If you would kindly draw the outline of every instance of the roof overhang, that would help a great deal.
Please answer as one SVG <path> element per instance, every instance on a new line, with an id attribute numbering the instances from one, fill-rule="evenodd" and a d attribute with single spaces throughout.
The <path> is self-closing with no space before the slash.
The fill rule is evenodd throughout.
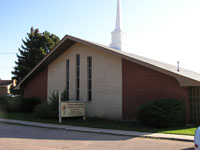
<path id="1" fill-rule="evenodd" d="M 107 47 L 106 46 L 91 42 L 74 37 L 67 35 L 54 47 L 54 48 L 51 52 L 36 65 L 18 84 L 15 89 L 20 89 L 21 85 L 25 82 L 30 79 L 35 75 L 46 67 L 52 62 L 65 51 L 68 49 L 77 42 L 94 48 L 111 54 L 122 58 L 133 62 L 143 66 L 157 71 L 168 75 L 177 79 L 181 87 L 182 86 L 200 86 L 200 75 L 191 71 L 189 71 L 189 74 L 195 74 L 195 77 L 199 75 L 199 77 L 197 78 L 193 78 L 193 76 L 188 76 L 181 72 L 177 72 L 176 68 L 175 70 L 168 67 L 175 67 L 170 65 L 166 64 L 153 60 L 143 57 L 135 55 L 131 55 L 128 53 Z"/>

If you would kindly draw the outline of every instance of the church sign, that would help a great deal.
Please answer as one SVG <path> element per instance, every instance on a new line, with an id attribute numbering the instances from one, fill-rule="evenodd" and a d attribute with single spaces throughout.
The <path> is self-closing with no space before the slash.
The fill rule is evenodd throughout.
<path id="1" fill-rule="evenodd" d="M 85 104 L 84 102 L 68 101 L 61 101 L 61 93 L 59 90 L 59 104 L 58 102 L 59 108 L 59 123 L 62 123 L 62 117 L 83 117 L 83 120 L 85 120 Z"/>
<path id="2" fill-rule="evenodd" d="M 83 116 L 84 118 L 85 114 L 85 103 L 81 103 L 69 102 L 63 102 L 62 100 L 61 105 L 61 117 L 76 117 Z"/>

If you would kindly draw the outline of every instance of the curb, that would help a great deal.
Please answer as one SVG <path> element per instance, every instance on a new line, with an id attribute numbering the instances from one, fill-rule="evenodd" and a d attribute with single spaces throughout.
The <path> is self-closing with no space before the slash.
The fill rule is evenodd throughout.
<path id="1" fill-rule="evenodd" d="M 0 119 L 0 122 L 15 124 L 30 126 L 41 127 L 45 128 L 62 129 L 72 131 L 86 132 L 95 133 L 108 134 L 112 135 L 127 136 L 134 137 L 149 138 L 158 139 L 173 140 L 190 142 L 194 142 L 194 138 L 193 136 L 181 135 L 170 134 L 154 133 L 143 132 L 127 131 L 120 130 L 106 129 L 95 128 L 83 127 L 74 126 L 66 125 L 51 124 L 47 123 L 42 123 L 25 121 L 8 119 Z"/>

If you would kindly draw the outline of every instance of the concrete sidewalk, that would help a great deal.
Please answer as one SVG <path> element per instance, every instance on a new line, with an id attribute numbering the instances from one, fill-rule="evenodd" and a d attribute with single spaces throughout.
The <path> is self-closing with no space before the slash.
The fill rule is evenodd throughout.
<path id="1" fill-rule="evenodd" d="M 17 124 L 24 125 L 40 127 L 49 128 L 63 129 L 68 130 L 75 131 L 86 132 L 99 133 L 116 135 L 129 136 L 135 137 L 152 138 L 162 139 L 175 140 L 192 142 L 194 141 L 194 136 L 180 135 L 171 134 L 153 133 L 144 132 L 126 131 L 120 130 L 104 129 L 94 128 L 82 127 L 66 125 L 51 124 L 47 123 L 42 123 L 25 121 L 6 119 L 0 119 L 0 122 Z"/>

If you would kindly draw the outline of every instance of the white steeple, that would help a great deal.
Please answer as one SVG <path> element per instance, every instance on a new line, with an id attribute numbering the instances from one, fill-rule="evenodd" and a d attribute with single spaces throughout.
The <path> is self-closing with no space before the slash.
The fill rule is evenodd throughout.
<path id="1" fill-rule="evenodd" d="M 121 2 L 122 1 L 118 0 L 117 8 L 116 23 L 115 29 L 111 34 L 112 41 L 110 45 L 111 48 L 114 48 L 119 50 L 123 50 L 125 46 L 125 32 L 122 31 L 121 26 Z"/>
<path id="2" fill-rule="evenodd" d="M 115 30 L 120 31 L 121 31 L 121 2 L 122 1 L 118 0 L 117 9 L 116 22 Z"/>

